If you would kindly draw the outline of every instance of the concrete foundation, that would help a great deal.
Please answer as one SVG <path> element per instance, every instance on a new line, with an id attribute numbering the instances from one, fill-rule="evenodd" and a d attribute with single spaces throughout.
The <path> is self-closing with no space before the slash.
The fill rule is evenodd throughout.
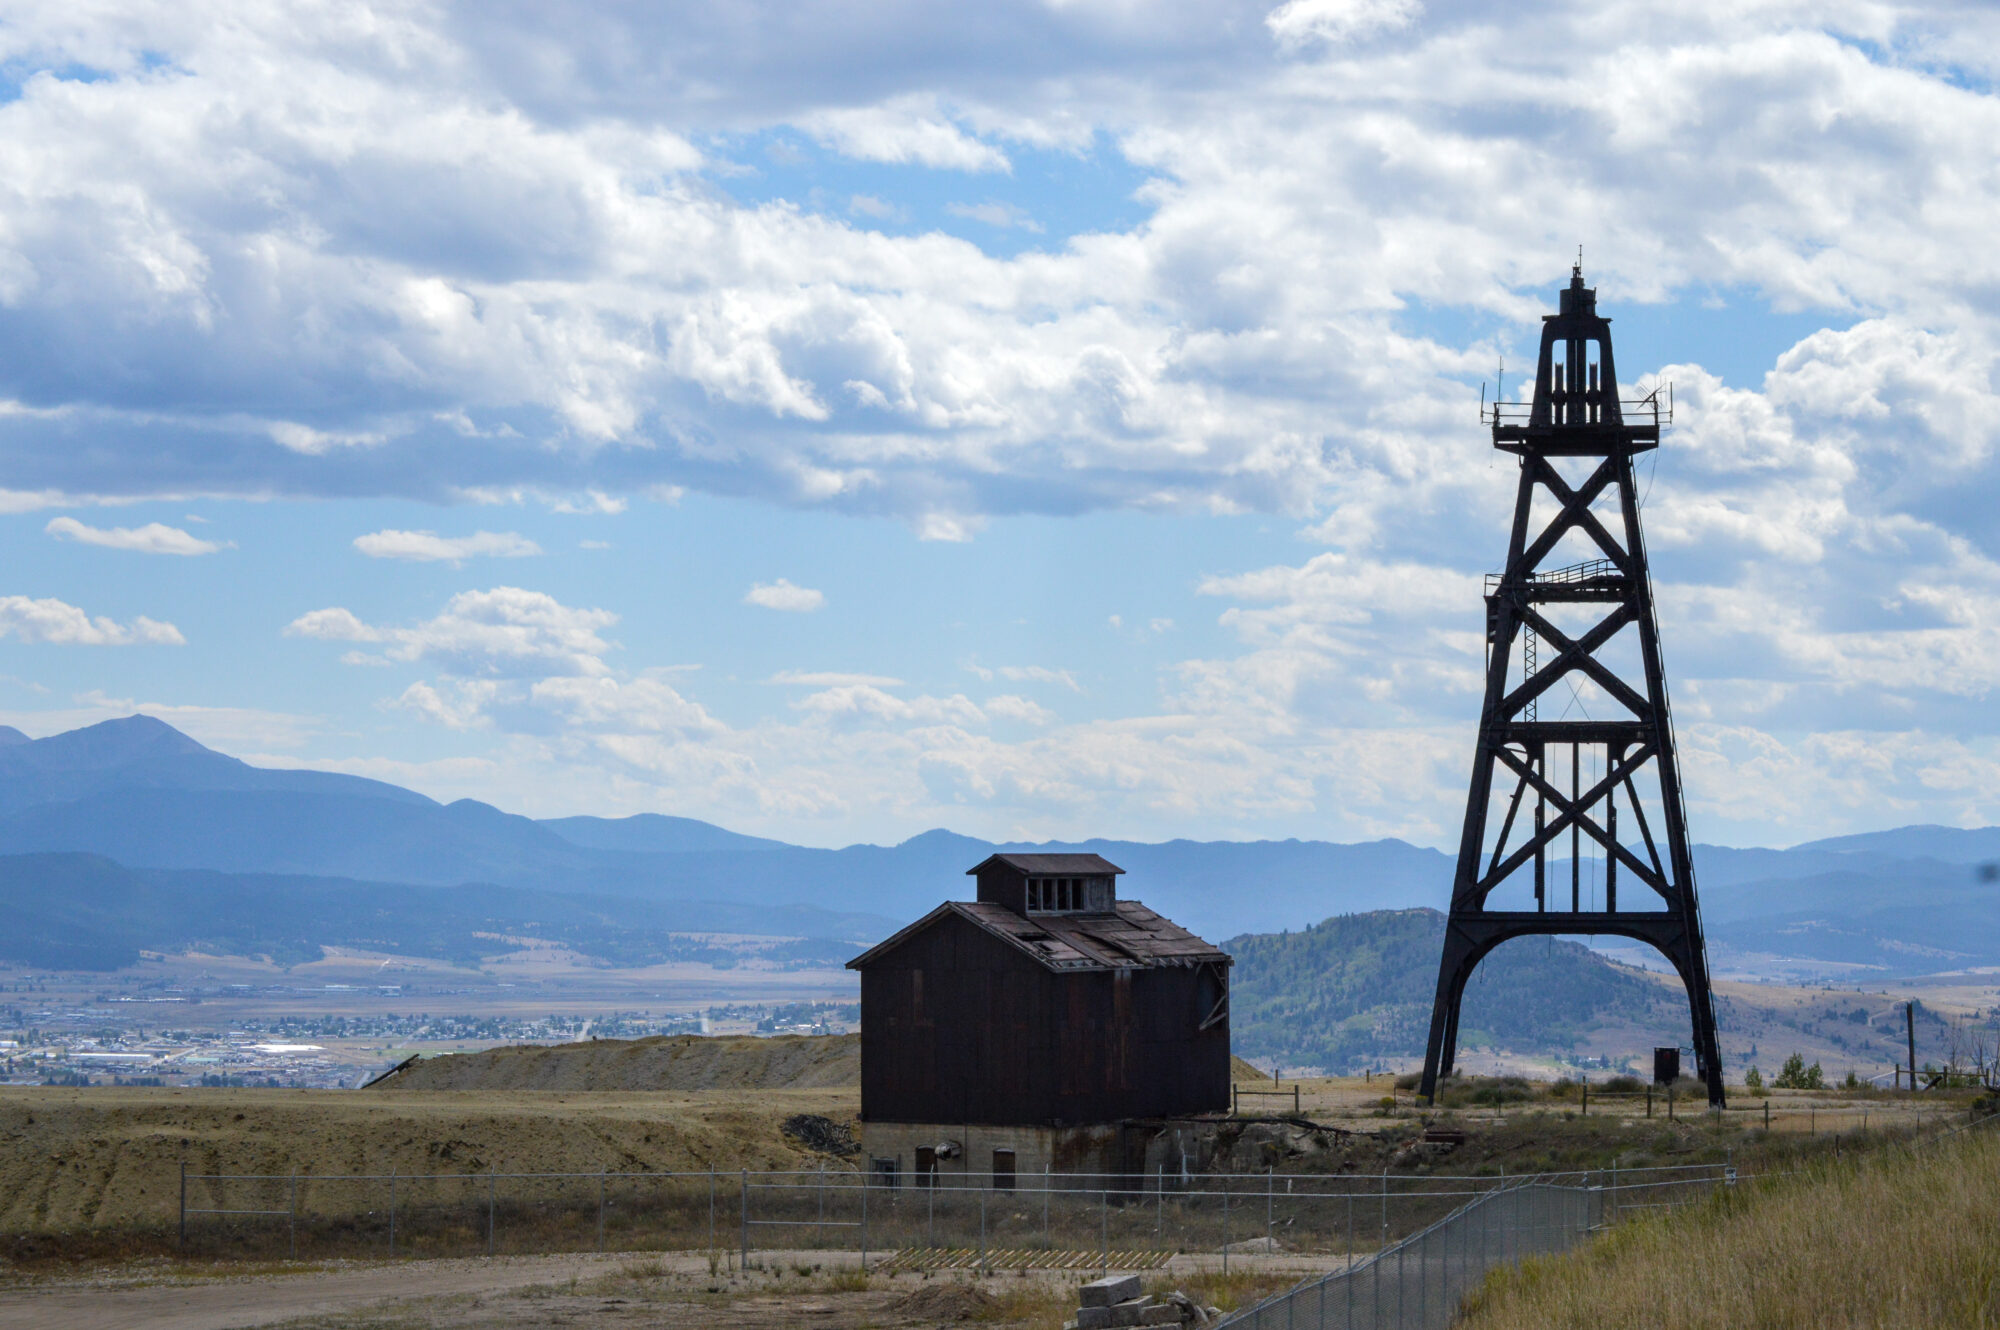
<path id="1" fill-rule="evenodd" d="M 926 1168 L 947 1186 L 1005 1186 L 1009 1175 L 1022 1187 L 1050 1186 L 1152 1191 L 1164 1180 L 1170 1190 L 1184 1177 L 1208 1171 L 1215 1160 L 1224 1120 L 1213 1118 L 1161 1119 L 1055 1127 L 966 1124 L 863 1123 L 861 1143 L 872 1180 L 883 1185 L 920 1186 Z"/>

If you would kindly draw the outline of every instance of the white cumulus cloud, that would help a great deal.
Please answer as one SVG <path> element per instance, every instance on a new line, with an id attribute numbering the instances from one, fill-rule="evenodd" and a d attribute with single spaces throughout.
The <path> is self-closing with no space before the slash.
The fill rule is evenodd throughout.
<path id="1" fill-rule="evenodd" d="M 382 656 L 393 661 L 436 663 L 455 675 L 471 679 L 604 675 L 609 671 L 602 657 L 611 647 L 599 634 L 617 622 L 617 615 L 607 611 L 566 607 L 548 594 L 500 586 L 486 591 L 468 591 L 454 596 L 438 616 L 413 626 L 370 625 L 342 606 L 312 611 L 296 618 L 285 629 L 286 636 L 386 644 Z"/>
<path id="2" fill-rule="evenodd" d="M 535 542 L 516 533 L 479 531 L 467 536 L 443 537 L 432 531 L 386 529 L 357 537 L 353 542 L 356 549 L 372 558 L 460 563 L 472 557 L 527 557 L 541 554 L 542 550 Z"/>
<path id="3" fill-rule="evenodd" d="M 140 644 L 163 645 L 185 645 L 185 638 L 173 624 L 138 615 L 126 624 L 104 617 L 92 617 L 83 610 L 54 598 L 35 599 L 18 595 L 0 596 L 0 637 L 11 636 L 23 642 L 62 645 L 119 646 Z"/>
<path id="4" fill-rule="evenodd" d="M 1282 46 L 1296 48 L 1315 41 L 1337 42 L 1379 31 L 1393 30 L 1408 26 L 1423 10 L 1417 0 L 1289 0 L 1268 14 L 1264 22 Z"/>
<path id="5" fill-rule="evenodd" d="M 849 672 L 785 670 L 773 674 L 769 682 L 775 684 L 824 688 L 850 686 L 867 686 L 881 688 L 902 686 L 903 681 L 891 676 Z"/>
<path id="6" fill-rule="evenodd" d="M 743 598 L 745 604 L 781 611 L 796 612 L 812 612 L 823 608 L 826 599 L 822 591 L 798 586 L 781 577 L 770 583 L 758 583 L 753 585 Z"/>
<path id="7" fill-rule="evenodd" d="M 67 515 L 50 520 L 44 531 L 58 538 L 106 548 L 150 554 L 192 556 L 214 553 L 223 547 L 219 544 L 198 538 L 183 530 L 155 522 L 136 528 L 95 528 Z"/>

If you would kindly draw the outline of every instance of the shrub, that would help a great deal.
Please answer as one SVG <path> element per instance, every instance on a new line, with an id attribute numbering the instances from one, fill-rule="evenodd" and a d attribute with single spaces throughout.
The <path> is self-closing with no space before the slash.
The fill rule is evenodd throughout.
<path id="1" fill-rule="evenodd" d="M 1745 1072 L 1743 1082 L 1746 1088 L 1754 1090 L 1763 1088 L 1763 1078 L 1758 1068 L 1753 1064 Z"/>
<path id="2" fill-rule="evenodd" d="M 1772 1083 L 1775 1088 L 1798 1089 L 1825 1089 L 1821 1065 L 1816 1061 L 1808 1067 L 1804 1063 L 1802 1055 L 1796 1052 L 1788 1057 L 1781 1070 Z"/>
<path id="3" fill-rule="evenodd" d="M 1620 1075 L 1611 1078 L 1602 1084 L 1601 1091 L 1605 1093 L 1618 1094 L 1638 1094 L 1644 1091 L 1645 1085 L 1638 1077 L 1630 1075 Z"/>

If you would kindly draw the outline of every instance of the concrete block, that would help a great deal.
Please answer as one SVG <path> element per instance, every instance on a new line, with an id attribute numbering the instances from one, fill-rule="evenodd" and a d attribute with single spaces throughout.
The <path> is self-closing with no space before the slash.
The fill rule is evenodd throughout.
<path id="1" fill-rule="evenodd" d="M 1141 1293 L 1141 1281 L 1138 1275 L 1122 1275 L 1103 1278 L 1082 1285 L 1079 1296 L 1079 1305 L 1086 1308 L 1107 1307 L 1139 1297 Z"/>
<path id="2" fill-rule="evenodd" d="M 1148 1300 L 1143 1297 L 1139 1297 L 1116 1303 L 1109 1309 L 1112 1315 L 1111 1324 L 1117 1327 L 1131 1327 L 1143 1324 L 1143 1319 L 1148 1307 Z"/>
<path id="3" fill-rule="evenodd" d="M 1147 1306 L 1142 1312 L 1141 1326 L 1179 1325 L 1182 1319 L 1180 1309 L 1172 1304 L 1162 1303 Z"/>
<path id="4" fill-rule="evenodd" d="M 1113 1324 L 1112 1320 L 1113 1308 L 1109 1306 L 1087 1306 L 1078 1308 L 1075 1320 L 1076 1330 L 1105 1330 Z"/>

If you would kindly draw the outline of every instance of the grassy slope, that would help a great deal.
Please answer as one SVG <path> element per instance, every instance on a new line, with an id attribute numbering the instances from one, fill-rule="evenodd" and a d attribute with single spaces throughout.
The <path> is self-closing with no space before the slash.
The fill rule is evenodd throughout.
<path id="1" fill-rule="evenodd" d="M 373 1092 L 430 1091 L 700 1091 L 704 1090 L 857 1087 L 860 1082 L 860 1035 L 830 1036 L 718 1037 L 684 1036 L 501 1047 L 480 1052 L 428 1058 L 378 1083 Z"/>
<path id="2" fill-rule="evenodd" d="M 387 1093 L 319 1090 L 57 1089 L 0 1087 L 0 1259 L 19 1234 L 136 1225 L 172 1225 L 176 1212 L 179 1165 L 185 1160 L 194 1173 L 327 1174 L 650 1171 L 811 1168 L 819 1161 L 782 1134 L 782 1122 L 793 1113 L 813 1113 L 852 1123 L 859 1103 L 854 1089 L 723 1090 L 682 1093 L 571 1093 L 540 1091 Z M 325 1197 L 302 1187 L 301 1205 L 335 1212 L 354 1196 L 330 1183 Z"/>
<path id="3" fill-rule="evenodd" d="M 1519 1272 L 1502 1270 L 1490 1277 L 1463 1325 L 1466 1330 L 1554 1330 L 1646 1325 L 1653 1330 L 1754 1326 L 1764 1330 L 1836 1326 L 1966 1327 L 2000 1325 L 2000 1121 L 1944 1141 L 1813 1162 L 1792 1176 L 1740 1188 L 1679 1212 L 1626 1223 L 1573 1255 L 1528 1262 Z"/>

